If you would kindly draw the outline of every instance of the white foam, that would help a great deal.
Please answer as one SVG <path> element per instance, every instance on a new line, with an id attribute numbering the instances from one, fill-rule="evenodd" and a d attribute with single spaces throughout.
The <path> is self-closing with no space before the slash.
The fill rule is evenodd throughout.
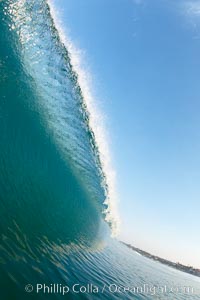
<path id="1" fill-rule="evenodd" d="M 83 97 L 87 110 L 89 113 L 89 126 L 95 135 L 95 139 L 99 152 L 102 169 L 106 177 L 106 183 L 108 187 L 107 196 L 105 203 L 108 207 L 105 212 L 106 216 L 106 221 L 110 223 L 112 227 L 112 235 L 115 236 L 118 234 L 120 221 L 117 209 L 116 177 L 115 171 L 112 166 L 111 157 L 109 149 L 108 139 L 104 125 L 104 118 L 102 113 L 97 106 L 96 102 L 92 94 L 91 83 L 91 77 L 87 67 L 82 62 L 86 60 L 82 60 L 83 52 L 76 48 L 70 37 L 64 32 L 60 16 L 58 10 L 55 6 L 54 0 L 47 0 L 50 8 L 51 14 L 60 37 L 61 41 L 66 47 L 68 51 L 70 58 L 73 70 L 78 76 L 78 82 L 82 92 Z"/>

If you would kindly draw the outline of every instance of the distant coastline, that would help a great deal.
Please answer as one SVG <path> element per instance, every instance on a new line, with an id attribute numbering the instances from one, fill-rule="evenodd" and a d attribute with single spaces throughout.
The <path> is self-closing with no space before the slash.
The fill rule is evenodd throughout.
<path id="1" fill-rule="evenodd" d="M 159 257 L 151 254 L 147 252 L 135 247 L 130 244 L 128 244 L 122 241 L 119 241 L 123 244 L 129 248 L 145 257 L 152 259 L 152 260 L 157 261 L 163 264 L 178 270 L 184 272 L 188 273 L 192 275 L 200 277 L 200 269 L 196 269 L 191 266 L 186 266 L 182 264 L 178 263 L 180 262 L 175 263 L 165 259 Z"/>

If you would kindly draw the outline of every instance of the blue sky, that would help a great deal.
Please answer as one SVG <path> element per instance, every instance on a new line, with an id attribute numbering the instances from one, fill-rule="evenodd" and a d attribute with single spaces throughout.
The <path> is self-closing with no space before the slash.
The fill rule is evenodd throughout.
<path id="1" fill-rule="evenodd" d="M 200 83 L 200 1 L 176 1 L 102 0 L 54 0 L 56 6 L 60 12 L 63 25 L 75 45 L 85 52 L 85 58 L 93 78 L 93 87 L 99 103 L 107 117 L 107 122 L 111 139 L 111 149 L 113 162 L 117 173 L 117 186 L 119 201 L 119 209 L 122 223 L 120 238 L 140 248 L 169 259 L 193 265 L 200 268 L 200 241 L 199 237 L 200 221 L 199 215 L 200 205 Z"/>

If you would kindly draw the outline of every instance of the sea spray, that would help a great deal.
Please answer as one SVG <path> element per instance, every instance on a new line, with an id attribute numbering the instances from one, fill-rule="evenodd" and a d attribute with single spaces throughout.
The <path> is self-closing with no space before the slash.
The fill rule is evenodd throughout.
<path id="1" fill-rule="evenodd" d="M 118 212 L 117 207 L 117 202 L 118 200 L 116 190 L 116 175 L 112 165 L 111 156 L 109 148 L 108 138 L 106 132 L 104 125 L 105 120 L 104 119 L 103 114 L 97 106 L 97 103 L 94 99 L 92 92 L 92 85 L 90 73 L 88 69 L 84 63 L 84 59 L 82 57 L 82 51 L 75 46 L 70 37 L 66 33 L 63 29 L 63 25 L 54 1 L 52 0 L 48 0 L 48 2 L 52 16 L 62 42 L 67 48 L 72 65 L 73 72 L 77 73 L 78 83 L 80 87 L 83 100 L 87 111 L 89 116 L 89 124 L 90 130 L 94 133 L 96 148 L 97 146 L 97 155 L 100 161 L 100 165 L 103 173 L 102 180 L 103 185 L 106 191 L 106 196 L 105 203 L 107 207 L 104 211 L 106 221 L 108 221 L 111 226 L 112 230 L 112 235 L 115 236 L 119 234 L 120 221 Z"/>
<path id="2" fill-rule="evenodd" d="M 0 118 L 1 122 L 0 159 L 0 278 L 1 297 L 3 300 L 22 299 L 63 299 L 62 295 L 54 294 L 36 293 L 37 285 L 45 284 L 47 286 L 55 285 L 73 287 L 86 287 L 87 294 L 77 294 L 71 290 L 65 295 L 65 299 L 94 299 L 111 300 L 119 299 L 132 300 L 134 295 L 137 299 L 152 298 L 148 291 L 138 291 L 137 295 L 130 294 L 129 287 L 141 287 L 146 283 L 150 286 L 190 286 L 194 288 L 194 295 L 167 293 L 167 299 L 199 300 L 199 279 L 169 268 L 138 255 L 134 252 L 110 237 L 108 227 L 102 219 L 103 204 L 106 198 L 105 189 L 102 185 L 102 173 L 96 157 L 97 151 L 93 133 L 88 125 L 90 116 L 80 96 L 80 88 L 78 76 L 72 70 L 72 63 L 66 48 L 60 40 L 58 33 L 53 24 L 49 9 L 45 1 L 35 0 L 5 0 L 0 2 Z M 166 300 L 166 295 L 159 293 L 156 297 Z M 90 287 L 98 287 L 98 292 L 94 292 Z M 113 286 L 118 288 L 113 290 Z M 124 292 L 121 287 L 125 287 Z"/>

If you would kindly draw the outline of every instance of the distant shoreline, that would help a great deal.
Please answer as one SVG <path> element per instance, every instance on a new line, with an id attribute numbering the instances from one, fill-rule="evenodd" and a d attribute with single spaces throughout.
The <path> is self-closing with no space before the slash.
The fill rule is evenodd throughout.
<path id="1" fill-rule="evenodd" d="M 180 271 L 190 274 L 195 276 L 200 277 L 200 269 L 196 269 L 191 266 L 186 266 L 182 264 L 178 263 L 180 262 L 175 263 L 165 259 L 159 257 L 151 254 L 147 252 L 135 247 L 130 244 L 128 244 L 122 241 L 119 241 L 123 244 L 129 248 L 145 257 L 149 258 L 155 261 L 157 261 L 163 264 L 173 268 Z"/>

